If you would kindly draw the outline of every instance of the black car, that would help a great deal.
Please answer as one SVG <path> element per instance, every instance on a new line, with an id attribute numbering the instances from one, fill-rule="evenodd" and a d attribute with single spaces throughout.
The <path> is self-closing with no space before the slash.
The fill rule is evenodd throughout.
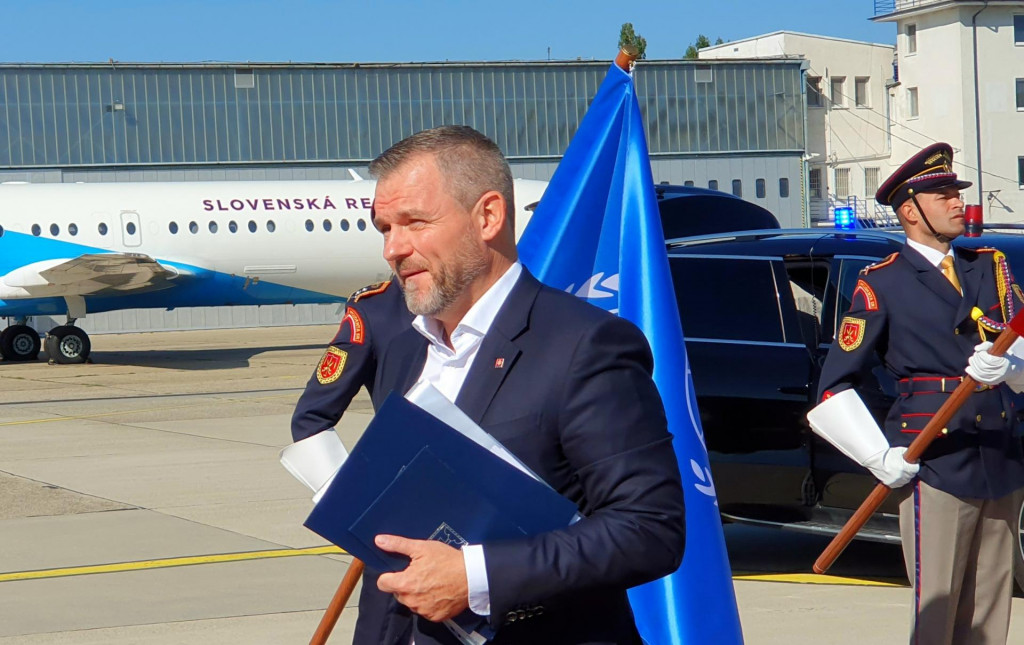
<path id="1" fill-rule="evenodd" d="M 701 418 L 722 514 L 726 520 L 828 534 L 836 534 L 877 483 L 871 475 L 811 432 L 804 415 L 815 405 L 819 373 L 839 322 L 847 310 L 860 270 L 900 250 L 906 238 L 901 233 L 879 230 L 802 229 L 745 231 L 670 240 L 668 252 Z M 898 504 L 891 497 L 857 535 L 860 539 L 899 543 Z M 894 382 L 880 364 L 873 371 L 875 382 L 858 391 L 881 424 L 896 394 Z M 978 238 L 959 238 L 954 244 L 970 247 L 993 246 L 1006 253 L 1011 267 L 1024 267 L 1024 235 L 986 233 Z M 1024 589 L 1024 508 L 1018 509 L 1019 532 L 1015 554 L 1015 577 Z"/>

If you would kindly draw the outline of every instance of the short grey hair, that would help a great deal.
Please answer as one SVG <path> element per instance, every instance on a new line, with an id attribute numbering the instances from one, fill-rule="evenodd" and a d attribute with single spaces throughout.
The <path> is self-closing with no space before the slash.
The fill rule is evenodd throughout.
<path id="1" fill-rule="evenodd" d="M 506 202 L 506 217 L 513 227 L 515 214 L 513 180 L 509 166 L 499 147 L 487 137 L 469 126 L 456 125 L 437 127 L 419 132 L 394 144 L 370 163 L 369 172 L 378 179 L 385 179 L 411 158 L 419 154 L 432 154 L 444 179 L 448 193 L 467 209 L 471 209 L 485 192 L 494 190 L 502 194 Z"/>

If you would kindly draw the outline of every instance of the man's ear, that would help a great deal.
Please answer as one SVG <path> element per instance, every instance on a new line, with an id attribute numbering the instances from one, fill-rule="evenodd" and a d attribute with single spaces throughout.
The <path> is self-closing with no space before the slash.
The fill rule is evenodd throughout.
<path id="1" fill-rule="evenodd" d="M 499 191 L 486 191 L 477 202 L 478 213 L 480 217 L 480 229 L 483 240 L 489 242 L 496 238 L 506 227 L 506 201 Z"/>
<path id="2" fill-rule="evenodd" d="M 908 199 L 899 206 L 898 214 L 906 224 L 915 224 L 920 221 L 920 215 L 913 203 L 913 200 Z"/>

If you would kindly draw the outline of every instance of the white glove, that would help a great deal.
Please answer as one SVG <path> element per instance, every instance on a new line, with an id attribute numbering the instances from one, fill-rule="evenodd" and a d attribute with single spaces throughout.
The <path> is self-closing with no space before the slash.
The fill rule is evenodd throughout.
<path id="1" fill-rule="evenodd" d="M 814 432 L 826 440 L 849 458 L 867 469 L 886 486 L 897 488 L 911 481 L 919 470 L 919 464 L 906 462 L 903 457 L 906 449 L 901 447 L 891 447 L 869 411 L 855 391 L 850 388 L 827 399 L 811 410 L 806 416 Z"/>
<path id="2" fill-rule="evenodd" d="M 903 486 L 911 481 L 918 473 L 920 466 L 916 463 L 909 463 L 904 459 L 905 447 L 893 447 L 867 458 L 863 464 L 879 481 L 890 488 L 895 489 Z"/>
<path id="3" fill-rule="evenodd" d="M 969 358 L 966 373 L 979 383 L 994 385 L 1001 383 L 1007 379 L 1007 375 L 1011 368 L 1010 360 L 1004 356 L 994 356 L 987 351 L 992 347 L 992 343 L 987 341 L 974 346 L 975 353 Z"/>

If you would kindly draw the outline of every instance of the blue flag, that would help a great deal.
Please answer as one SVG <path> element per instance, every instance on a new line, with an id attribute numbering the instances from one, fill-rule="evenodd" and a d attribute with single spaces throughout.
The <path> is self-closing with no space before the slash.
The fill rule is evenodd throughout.
<path id="1" fill-rule="evenodd" d="M 519 243 L 520 259 L 543 283 L 572 293 L 633 322 L 645 333 L 655 356 L 654 378 L 663 399 L 684 486 L 686 510 L 686 546 L 682 564 L 674 574 L 628 591 L 641 636 L 650 645 L 713 643 L 729 645 L 743 641 L 717 502 L 695 398 L 669 267 L 640 111 L 631 75 L 612 64 Z"/>

